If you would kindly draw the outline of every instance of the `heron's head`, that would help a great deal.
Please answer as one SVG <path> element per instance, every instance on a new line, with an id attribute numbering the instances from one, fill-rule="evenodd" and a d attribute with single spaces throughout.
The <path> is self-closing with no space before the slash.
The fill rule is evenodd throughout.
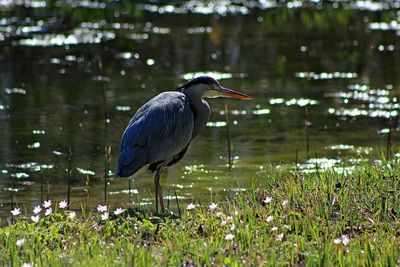
<path id="1" fill-rule="evenodd" d="M 202 98 L 203 97 L 208 98 L 212 98 L 221 97 L 238 99 L 245 100 L 250 100 L 251 97 L 237 91 L 224 87 L 216 80 L 211 77 L 207 76 L 200 76 L 191 80 L 179 88 L 182 92 Z"/>

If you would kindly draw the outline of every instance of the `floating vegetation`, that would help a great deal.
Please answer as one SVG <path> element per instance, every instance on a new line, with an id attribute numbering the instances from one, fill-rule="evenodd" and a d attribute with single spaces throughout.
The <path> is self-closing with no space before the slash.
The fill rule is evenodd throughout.
<path id="1" fill-rule="evenodd" d="M 23 39 L 16 42 L 17 44 L 25 46 L 39 46 L 43 47 L 54 46 L 75 45 L 82 44 L 94 44 L 104 42 L 115 38 L 115 33 L 113 32 L 102 31 L 79 28 L 73 29 L 73 33 L 67 35 L 63 34 L 42 34 L 34 35 L 33 38 Z"/>

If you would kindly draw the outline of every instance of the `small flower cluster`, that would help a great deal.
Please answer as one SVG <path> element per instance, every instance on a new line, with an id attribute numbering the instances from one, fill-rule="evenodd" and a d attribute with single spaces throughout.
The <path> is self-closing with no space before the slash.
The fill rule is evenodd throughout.
<path id="1" fill-rule="evenodd" d="M 54 213 L 53 212 L 53 202 L 50 200 L 46 200 L 41 204 L 34 207 L 32 211 L 33 213 L 30 219 L 35 223 L 39 222 L 41 218 L 41 213 L 43 212 L 42 216 L 47 217 L 45 216 L 49 216 Z M 98 204 L 97 209 L 101 214 L 101 220 L 106 220 L 109 218 L 108 207 L 105 205 L 99 205 Z M 58 208 L 62 210 L 65 210 L 69 205 L 69 203 L 65 200 L 63 200 L 58 203 Z M 15 208 L 11 210 L 11 214 L 15 217 L 20 215 L 21 213 L 21 209 L 19 208 Z M 118 216 L 119 215 L 125 212 L 125 209 L 119 208 L 117 208 L 113 213 Z M 67 216 L 68 214 L 68 218 L 73 219 L 77 216 L 75 211 L 68 211 Z"/>
<path id="2" fill-rule="evenodd" d="M 262 201 L 264 205 L 269 205 L 272 201 L 273 200 L 272 197 L 268 196 L 266 196 Z M 280 203 L 282 207 L 282 209 L 285 209 L 289 203 L 289 200 L 285 199 Z M 268 223 L 270 223 L 274 221 L 274 216 L 270 214 L 269 214 L 265 220 Z M 278 234 L 277 233 L 276 240 L 278 241 L 282 241 L 284 236 L 284 233 L 282 232 Z M 272 232 L 276 232 L 278 231 L 278 227 L 274 226 L 269 230 Z M 288 225 L 284 225 L 285 228 L 289 228 L 289 226 Z"/>
<path id="3" fill-rule="evenodd" d="M 43 209 L 45 209 L 44 216 L 48 216 L 52 214 L 53 213 L 52 204 L 53 204 L 51 200 L 45 200 L 42 205 L 38 205 L 34 207 L 33 211 L 33 215 L 31 216 L 31 220 L 36 223 L 40 220 L 40 213 L 41 213 Z M 14 216 L 17 216 L 21 214 L 21 209 L 19 208 L 13 208 L 15 209 L 11 210 L 11 214 Z M 68 203 L 64 200 L 59 203 L 59 207 L 62 209 L 65 209 L 68 205 Z"/>
<path id="4" fill-rule="evenodd" d="M 109 214 L 107 205 L 98 205 L 97 207 L 97 211 L 101 213 L 101 220 L 105 221 L 105 220 L 109 219 Z M 113 213 L 118 216 L 119 215 L 125 212 L 125 209 L 119 208 L 117 208 Z"/>
<path id="5" fill-rule="evenodd" d="M 345 246 L 347 246 L 349 244 L 350 240 L 348 236 L 349 235 L 342 235 L 341 237 L 337 238 L 336 237 L 333 241 L 333 243 L 337 245 L 342 244 Z"/>

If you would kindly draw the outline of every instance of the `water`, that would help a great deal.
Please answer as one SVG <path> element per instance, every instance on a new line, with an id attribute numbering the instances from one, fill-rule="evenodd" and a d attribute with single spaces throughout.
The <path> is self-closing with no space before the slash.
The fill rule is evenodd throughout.
<path id="1" fill-rule="evenodd" d="M 211 100 L 212 116 L 208 126 L 191 145 L 183 160 L 163 174 L 164 196 L 175 203 L 174 189 L 183 201 L 208 201 L 217 194 L 222 197 L 246 190 L 253 182 L 263 176 L 263 170 L 270 162 L 274 165 L 297 161 L 304 172 L 313 171 L 315 164 L 331 168 L 346 163 L 352 165 L 357 164 L 361 158 L 378 158 L 379 151 L 385 151 L 390 126 L 393 145 L 399 142 L 397 123 L 400 87 L 400 23 L 399 2 L 388 4 L 359 1 L 348 4 L 292 1 L 284 5 L 271 1 L 247 2 L 218 1 L 219 4 L 195 1 L 165 5 L 151 3 L 133 5 L 129 1 L 113 2 L 81 1 L 27 1 L 23 2 L 0 1 L 0 213 L 4 217 L 8 215 L 13 201 L 28 210 L 46 197 L 59 201 L 67 197 L 68 165 L 72 167 L 71 201 L 74 209 L 82 204 L 90 208 L 102 202 L 104 189 L 104 144 L 111 145 L 110 171 L 114 171 L 119 139 L 130 118 L 141 104 L 163 90 L 173 89 L 195 76 L 207 74 L 219 79 L 222 84 L 253 96 L 254 100 L 250 102 Z M 127 179 L 114 179 L 111 172 L 108 188 L 108 203 L 118 206 L 152 206 L 152 176 L 146 173 L 131 183 L 130 192 Z M 229 126 L 232 144 L 233 172 L 228 171 L 224 103 L 229 105 Z M 307 161 L 306 124 L 309 138 L 309 153 Z M 70 146 L 73 152 L 68 162 Z M 109 119 L 105 125 L 105 113 Z"/>

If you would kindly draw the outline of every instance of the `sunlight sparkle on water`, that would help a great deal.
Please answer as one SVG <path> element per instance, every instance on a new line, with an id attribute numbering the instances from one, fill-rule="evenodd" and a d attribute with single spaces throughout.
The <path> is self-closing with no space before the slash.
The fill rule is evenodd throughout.
<path id="1" fill-rule="evenodd" d="M 330 73 L 326 72 L 319 73 L 311 72 L 297 72 L 296 74 L 295 72 L 295 77 L 305 79 L 321 80 L 334 79 L 349 79 L 356 78 L 358 77 L 357 73 L 345 72 L 334 72 Z"/>
<path id="2" fill-rule="evenodd" d="M 207 127 L 224 127 L 228 124 L 224 121 L 219 121 L 215 122 L 207 122 Z"/>
<path id="3" fill-rule="evenodd" d="M 192 28 L 187 28 L 186 30 L 188 34 L 194 34 L 211 33 L 212 31 L 212 27 L 190 27 Z"/>
<path id="4" fill-rule="evenodd" d="M 21 94 L 25 95 L 26 94 L 26 90 L 22 88 L 6 88 L 5 91 L 8 94 Z"/>
<path id="5" fill-rule="evenodd" d="M 36 142 L 34 143 L 26 146 L 31 149 L 39 148 L 40 147 L 40 143 L 38 142 Z"/>
<path id="6" fill-rule="evenodd" d="M 104 32 L 95 30 L 76 28 L 72 33 L 68 35 L 60 34 L 46 34 L 36 35 L 32 38 L 24 39 L 18 41 L 19 44 L 25 46 L 40 46 L 44 47 L 51 46 L 59 46 L 70 45 L 87 44 L 100 43 L 105 41 L 115 39 L 115 32 Z"/>
<path id="7" fill-rule="evenodd" d="M 334 145 L 326 147 L 326 149 L 335 150 L 347 150 L 354 149 L 354 146 L 353 145 L 337 144 L 339 145 Z"/>
<path id="8" fill-rule="evenodd" d="M 140 192 L 136 189 L 130 189 L 132 190 L 128 190 L 112 191 L 107 194 L 113 195 L 124 194 L 130 195 L 128 194 L 137 194 Z"/>
<path id="9" fill-rule="evenodd" d="M 230 73 L 213 72 L 209 71 L 210 72 L 205 71 L 207 72 L 193 72 L 182 75 L 182 78 L 186 80 L 190 80 L 196 77 L 201 76 L 209 76 L 217 80 L 226 79 L 232 78 L 232 74 Z"/>
<path id="10" fill-rule="evenodd" d="M 290 106 L 296 105 L 302 107 L 310 105 L 317 105 L 318 103 L 318 101 L 311 99 L 300 98 L 298 99 L 294 98 L 287 100 L 286 100 L 282 98 L 272 98 L 274 99 L 270 99 L 269 102 L 271 105 L 282 104 L 284 103 L 285 105 Z"/>
<path id="11" fill-rule="evenodd" d="M 131 107 L 129 106 L 116 106 L 116 109 L 117 111 L 121 111 L 126 112 L 131 110 Z"/>
<path id="12" fill-rule="evenodd" d="M 95 172 L 90 170 L 88 170 L 81 168 L 76 168 L 78 172 L 86 175 L 90 175 L 94 176 L 95 174 Z"/>

